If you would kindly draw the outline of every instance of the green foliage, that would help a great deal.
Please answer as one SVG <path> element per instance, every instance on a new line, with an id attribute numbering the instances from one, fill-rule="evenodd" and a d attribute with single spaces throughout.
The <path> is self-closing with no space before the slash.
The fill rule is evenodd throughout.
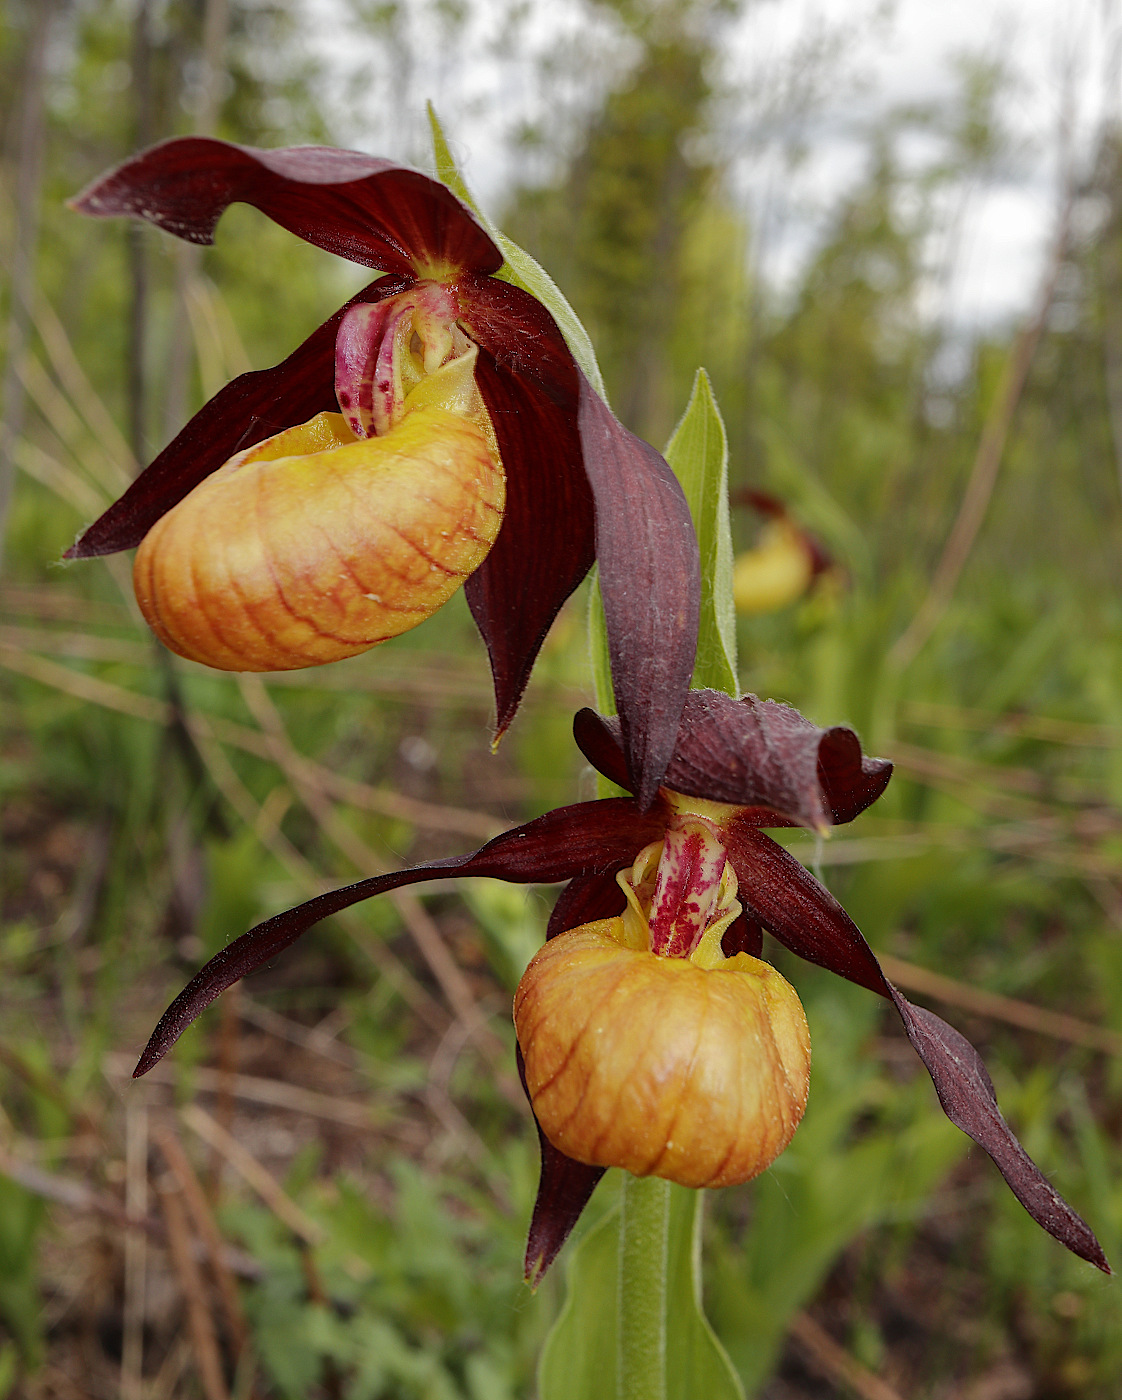
<path id="1" fill-rule="evenodd" d="M 618 1205 L 586 1232 L 572 1251 L 566 1273 L 568 1291 L 566 1304 L 546 1342 L 537 1374 L 541 1400 L 583 1400 L 587 1397 L 616 1394 L 620 1229 L 620 1214 Z M 664 1302 L 666 1335 L 665 1395 L 711 1395 L 716 1400 L 736 1400 L 744 1393 L 702 1309 L 701 1233 L 704 1193 L 665 1183 L 649 1182 L 670 1195 L 670 1207 L 667 1246 L 669 1288 Z"/>
<path id="2" fill-rule="evenodd" d="M 749 1228 L 714 1244 L 708 1303 L 710 1315 L 750 1394 L 755 1394 L 772 1371 L 793 1315 L 815 1296 L 842 1250 L 860 1233 L 886 1221 L 906 1221 L 920 1214 L 931 1191 L 969 1146 L 965 1138 L 935 1111 L 930 1087 L 917 1078 L 906 1092 L 887 1088 L 882 1070 L 862 1052 L 880 1010 L 871 997 L 823 978 L 808 980 L 800 968 L 787 968 L 805 1002 L 814 1048 L 814 1066 L 808 1110 L 790 1147 L 753 1186 Z"/>
<path id="3" fill-rule="evenodd" d="M 42 1359 L 44 1348 L 44 1331 L 36 1285 L 36 1247 L 45 1212 L 43 1202 L 10 1181 L 0 1177 L 0 1320 L 15 1344 L 0 1351 L 0 1394 L 5 1394 L 11 1386 L 18 1357 L 27 1368 L 34 1368 Z"/>
<path id="4" fill-rule="evenodd" d="M 266 1266 L 260 1282 L 247 1298 L 256 1345 L 278 1394 L 303 1399 L 329 1370 L 348 1400 L 380 1400 L 406 1396 L 424 1400 L 509 1400 L 523 1394 L 541 1333 L 543 1302 L 525 1304 L 520 1278 L 508 1268 L 510 1247 L 517 1248 L 520 1226 L 483 1195 L 468 1193 L 463 1183 L 401 1168 L 395 1172 L 394 1203 L 387 1209 L 373 1203 L 366 1189 L 339 1177 L 329 1194 L 308 1190 L 317 1220 L 327 1229 L 329 1242 L 315 1259 L 326 1297 L 314 1303 L 307 1298 L 307 1259 L 266 1211 L 238 1209 L 230 1224 Z"/>
<path id="5" fill-rule="evenodd" d="M 821 850 L 792 835 L 878 949 L 967 986 L 1122 1030 L 1118 879 L 1122 842 L 1122 634 L 1118 415 L 1122 178 L 1116 137 L 1104 141 L 1091 189 L 1102 218 L 1070 252 L 982 529 L 942 622 L 905 672 L 884 660 L 926 595 L 1011 347 L 1007 329 L 950 346 L 918 308 L 943 195 L 964 173 L 982 181 L 1002 152 L 1000 73 L 967 67 L 960 98 L 942 111 L 897 113 L 872 135 L 867 173 L 827 217 L 814 256 L 782 299 L 750 267 L 758 231 L 730 196 L 708 124 L 713 26 L 693 25 L 683 44 L 641 24 L 644 6 L 620 6 L 636 59 L 574 141 L 552 184 L 514 196 L 511 228 L 551 273 L 500 236 L 508 277 L 549 304 L 594 386 L 600 371 L 565 293 L 593 330 L 615 405 L 658 442 L 685 411 L 695 366 L 707 366 L 671 446 L 708 554 L 720 554 L 724 418 L 731 485 L 773 491 L 826 548 L 836 567 L 784 613 L 738 622 L 742 687 L 795 702 L 819 723 L 852 722 L 899 766 L 885 799 Z M 124 1058 L 200 960 L 265 914 L 378 866 L 470 848 L 492 827 L 589 793 L 567 730 L 590 688 L 576 607 L 554 629 L 517 724 L 495 758 L 487 752 L 488 681 L 464 606 L 374 656 L 266 687 L 286 737 L 313 773 L 280 762 L 237 679 L 160 666 L 127 608 L 128 578 L 96 563 L 59 571 L 53 561 L 131 470 L 100 415 L 125 428 L 132 252 L 120 226 L 76 220 L 62 201 L 133 146 L 131 4 L 69 7 L 53 51 L 38 282 L 65 335 L 36 312 L 26 441 L 8 533 L 0 639 L 0 760 L 3 1151 L 47 1180 L 55 1205 L 0 1176 L 0 1395 L 19 1390 L 40 1359 L 96 1369 L 103 1392 L 116 1393 L 122 1271 L 119 1218 L 60 1203 L 75 1183 L 119 1208 L 124 1198 Z M 261 1395 L 521 1398 L 561 1299 L 563 1270 L 606 1327 L 615 1252 L 609 1182 L 592 1202 L 588 1230 L 532 1299 L 518 1280 L 536 1177 L 535 1149 L 509 1070 L 509 990 L 543 931 L 542 896 L 482 884 L 428 905 L 494 1038 L 488 1057 L 450 1011 L 444 991 L 388 901 L 314 933 L 249 984 L 234 1047 L 242 1088 L 273 1079 L 362 1110 L 364 1127 L 237 1099 L 231 1126 L 325 1235 L 307 1251 L 243 1183 L 222 1174 L 220 1223 L 239 1255 Z M 751 1188 L 708 1197 L 705 1307 L 749 1394 L 782 1362 L 792 1317 L 811 1308 L 868 1367 L 888 1366 L 901 1394 L 980 1389 L 993 1358 L 1014 1356 L 1038 1394 L 1113 1400 L 1122 1363 L 1118 1291 L 1041 1234 L 980 1155 L 948 1124 L 877 999 L 793 962 L 783 968 L 805 999 L 816 1048 L 810 1109 L 789 1150 Z M 149 436 L 174 430 L 161 397 L 176 345 L 190 337 L 186 411 L 227 374 L 280 359 L 356 285 L 360 275 L 237 208 L 201 261 L 203 297 L 183 312 L 170 241 L 147 234 Z M 1122 1166 L 1117 1139 L 1122 1062 L 964 1006 L 934 1004 L 984 1051 L 1008 1116 L 1051 1178 L 1122 1257 Z M 286 6 L 235 5 L 221 135 L 264 145 L 323 139 L 320 95 Z M 154 137 L 187 129 L 202 6 L 165 5 L 153 39 Z M 150 1235 L 146 1386 L 195 1387 L 171 1378 L 185 1321 L 158 1230 Z M 176 1053 L 173 1083 L 150 1088 L 152 1115 L 198 1100 L 213 1115 L 225 1013 L 218 1007 Z M 698 683 L 731 684 L 727 600 L 705 602 Z M 28 15 L 29 5 L 7 7 L 0 28 L 7 152 Z M 915 130 L 943 143 L 941 159 L 919 175 L 900 156 L 900 137 Z M 676 1340 L 704 1336 L 694 1272 Z M 697 1221 L 678 1205 L 673 1248 L 695 1256 Z M 542 1384 L 568 1385 L 567 1349 L 554 1340 Z M 438 126 L 433 125 L 437 168 L 468 199 Z M 429 827 L 387 797 L 426 803 L 446 825 Z M 161 709 L 175 692 L 192 722 L 191 739 Z M 749 545 L 754 521 L 737 510 L 732 536 Z M 902 1345 L 895 1296 L 912 1300 Z M 185 1140 L 204 1177 L 211 1157 Z"/>
<path id="6" fill-rule="evenodd" d="M 664 452 L 682 485 L 695 523 L 701 560 L 701 601 L 698 645 L 693 687 L 714 688 L 736 696 L 738 692 L 735 621 L 731 588 L 732 548 L 728 495 L 728 451 L 723 422 L 704 369 L 697 370 L 691 401 Z"/>

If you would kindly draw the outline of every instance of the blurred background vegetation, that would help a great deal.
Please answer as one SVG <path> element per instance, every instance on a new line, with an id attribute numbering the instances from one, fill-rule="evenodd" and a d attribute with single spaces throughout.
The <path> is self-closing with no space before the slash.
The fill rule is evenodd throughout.
<path id="1" fill-rule="evenodd" d="M 558 619 L 514 730 L 491 757 L 486 662 L 462 602 L 378 652 L 325 670 L 259 678 L 213 674 L 163 654 L 140 625 L 121 558 L 59 568 L 60 553 L 204 399 L 234 373 L 281 359 L 362 277 L 237 207 L 208 251 L 179 246 L 150 229 L 79 220 L 63 200 L 139 144 L 194 130 L 265 146 L 332 140 L 423 162 L 423 102 L 500 140 L 510 177 L 493 215 L 546 265 L 590 327 L 619 416 L 661 445 L 702 363 L 728 421 L 738 549 L 757 545 L 762 491 L 816 542 L 817 578 L 783 609 L 740 619 L 743 688 L 793 702 L 819 723 L 849 722 L 898 768 L 886 799 L 822 849 L 797 836 L 792 845 L 842 899 L 903 988 L 959 1025 L 981 1049 L 1026 1146 L 1122 1261 L 1122 131 L 1107 120 L 1076 151 L 1058 119 L 1054 249 L 1015 323 L 967 327 L 944 314 L 967 213 L 1009 162 L 1008 68 L 986 54 L 962 57 L 946 102 L 883 110 L 861 128 L 861 172 L 823 210 L 809 254 L 780 282 L 761 256 L 772 208 L 737 176 L 765 155 L 785 189 L 820 135 L 821 96 L 845 81 L 846 32 L 817 30 L 751 81 L 726 63 L 745 8 L 731 0 L 572 0 L 564 43 L 541 28 L 545 0 L 7 0 L 0 22 L 3 139 L 0 685 L 0 1397 L 316 1397 L 502 1400 L 533 1395 L 535 1356 L 564 1296 L 563 1266 L 532 1297 L 520 1282 L 521 1249 L 536 1181 L 536 1146 L 513 1068 L 509 994 L 543 933 L 551 894 L 482 883 L 380 901 L 333 921 L 219 1004 L 145 1082 L 130 1083 L 130 1068 L 159 1011 L 203 959 L 258 918 L 357 874 L 471 847 L 508 824 L 593 791 L 569 737 L 571 713 L 589 697 L 581 596 Z M 706 1306 L 751 1395 L 992 1399 L 1117 1397 L 1122 1360 L 1119 1290 L 1042 1234 L 942 1113 L 900 1030 L 872 996 L 778 957 L 806 1001 L 816 1052 L 810 1109 L 792 1147 L 758 1183 L 709 1198 Z"/>

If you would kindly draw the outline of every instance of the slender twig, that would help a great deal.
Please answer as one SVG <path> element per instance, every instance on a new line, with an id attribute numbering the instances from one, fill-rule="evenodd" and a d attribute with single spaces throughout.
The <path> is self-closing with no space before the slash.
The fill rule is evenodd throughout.
<path id="1" fill-rule="evenodd" d="M 499 1086 L 512 1104 L 521 1107 L 525 1096 L 508 1068 L 509 1051 L 480 1010 L 467 979 L 450 953 L 435 923 L 416 895 L 403 891 L 395 891 L 388 895 L 453 1009 L 496 1072 Z M 239 676 L 243 697 L 265 734 L 274 763 L 290 778 L 305 807 L 341 852 L 365 875 L 382 874 L 386 867 L 360 837 L 339 816 L 318 787 L 305 781 L 299 765 L 291 764 L 294 752 L 282 719 L 259 676 Z"/>
<path id="2" fill-rule="evenodd" d="M 269 1078 L 236 1074 L 229 1077 L 229 1090 L 235 1099 L 344 1125 L 355 1130 L 372 1130 L 379 1126 L 380 1116 L 367 1101 L 329 1094 Z M 109 1051 L 101 1060 L 103 1070 L 112 1081 L 127 1082 L 131 1077 L 135 1061 L 133 1057 Z M 224 1075 L 206 1066 L 194 1066 L 191 1071 L 193 1085 L 198 1093 L 216 1094 L 220 1091 Z M 175 1085 L 179 1075 L 173 1066 L 161 1062 L 148 1071 L 146 1079 L 158 1084 Z"/>
<path id="3" fill-rule="evenodd" d="M 170 1128 L 161 1125 L 153 1135 L 182 1193 L 190 1214 L 207 1250 L 209 1262 L 218 1288 L 235 1357 L 239 1357 L 248 1341 L 248 1327 L 233 1273 L 227 1266 L 222 1237 L 206 1196 L 178 1137 Z"/>
<path id="4" fill-rule="evenodd" d="M 1073 198 L 1070 189 L 1064 197 L 1051 253 L 1031 317 L 1016 338 L 982 432 L 968 482 L 954 522 L 920 608 L 887 654 L 888 665 L 897 671 L 906 668 L 929 639 L 949 605 L 960 576 L 973 547 L 992 496 L 1012 422 L 1022 396 L 1039 342 L 1045 329 L 1069 243 Z"/>
<path id="5" fill-rule="evenodd" d="M 122 1400 L 141 1400 L 143 1393 L 143 1353 L 147 1263 L 147 1238 L 141 1230 L 131 1227 L 124 1234 L 124 1306 L 120 1380 Z M 148 1118 L 145 1088 L 137 1086 L 127 1098 L 125 1107 L 126 1117 L 126 1213 L 133 1218 L 142 1218 L 148 1211 Z"/>
<path id="6" fill-rule="evenodd" d="M 887 976 L 907 990 L 918 992 L 963 1009 L 1062 1041 L 1087 1047 L 1122 1058 L 1122 1034 L 1064 1013 L 1060 1013 L 983 989 L 926 969 L 888 954 L 879 954 L 879 961 Z"/>
<path id="7" fill-rule="evenodd" d="M 44 78 L 47 43 L 56 0 L 42 0 L 31 8 L 27 51 L 23 58 L 15 199 L 15 226 L 11 265 L 11 292 L 6 339 L 6 361 L 0 395 L 0 563 L 2 567 L 7 518 L 13 484 L 13 454 L 23 426 L 24 392 L 20 373 L 26 349 L 30 317 L 30 303 L 38 232 L 44 137 Z"/>
<path id="8" fill-rule="evenodd" d="M 975 730 L 991 734 L 1014 736 L 1072 746 L 1109 748 L 1122 747 L 1122 727 L 1067 720 L 1032 714 L 998 714 L 988 710 L 921 701 L 906 701 L 901 704 L 901 717 L 920 725 Z"/>
<path id="9" fill-rule="evenodd" d="M 838 1343 L 808 1313 L 800 1312 L 795 1315 L 790 1324 L 790 1333 L 797 1340 L 807 1359 L 828 1381 L 839 1384 L 857 1395 L 862 1400 L 902 1400 L 900 1393 L 866 1368 Z"/>
<path id="10" fill-rule="evenodd" d="M 484 841 L 506 829 L 507 824 L 484 813 L 412 799 L 336 773 L 290 748 L 286 762 L 303 784 L 319 789 L 326 796 L 426 829 L 446 831 Z M 79 699 L 151 722 L 166 724 L 171 713 L 169 703 L 73 669 L 28 650 L 34 638 L 26 638 L 22 629 L 0 628 L 0 664 Z M 192 709 L 186 718 L 195 737 L 213 739 L 259 757 L 271 758 L 273 751 L 262 731 Z M 142 659 L 131 651 L 118 653 L 116 649 L 130 644 L 103 638 L 104 651 L 96 644 L 97 639 L 76 640 L 72 655 L 112 660 Z M 71 644 L 65 641 L 61 649 L 66 652 Z"/>
<path id="11" fill-rule="evenodd" d="M 194 1361 L 206 1400 L 229 1400 L 229 1392 L 225 1381 L 214 1323 L 206 1297 L 203 1279 L 191 1246 L 191 1236 L 181 1190 L 173 1184 L 160 1184 L 157 1191 L 167 1226 L 169 1251 L 186 1305 L 188 1326 L 192 1342 Z"/>
<path id="12" fill-rule="evenodd" d="M 181 1111 L 182 1121 L 210 1146 L 216 1149 L 280 1220 L 300 1239 L 311 1245 L 322 1244 L 326 1232 L 296 1204 L 266 1168 L 235 1138 L 223 1128 L 197 1104 L 190 1104 Z"/>

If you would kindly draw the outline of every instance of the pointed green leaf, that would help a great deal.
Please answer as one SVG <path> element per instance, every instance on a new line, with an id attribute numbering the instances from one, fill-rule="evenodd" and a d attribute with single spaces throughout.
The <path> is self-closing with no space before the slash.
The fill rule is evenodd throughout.
<path id="1" fill-rule="evenodd" d="M 471 209 L 503 254 L 505 262 L 495 276 L 526 291 L 544 305 L 552 315 L 576 361 L 595 390 L 606 402 L 607 396 L 590 337 L 569 302 L 549 275 L 532 256 L 499 231 L 482 211 L 470 192 L 456 163 L 433 106 L 429 102 L 428 109 L 437 177 Z"/>
<path id="2" fill-rule="evenodd" d="M 701 607 L 698 648 L 692 683 L 694 688 L 714 688 L 734 696 L 739 694 L 734 606 L 732 592 L 732 548 L 728 494 L 728 456 L 726 431 L 705 370 L 698 368 L 689 404 L 664 453 L 681 483 L 693 517 L 701 557 Z"/>
<path id="3" fill-rule="evenodd" d="M 539 1400 L 612 1400 L 617 1394 L 618 1265 L 620 1248 L 620 1214 L 617 1207 L 583 1237 L 569 1259 L 567 1300 L 544 1346 L 538 1372 Z M 702 1311 L 700 1258 L 703 1193 L 670 1185 L 666 1312 L 666 1361 L 665 1394 L 669 1400 L 703 1395 L 706 1400 L 743 1400 L 744 1392 L 731 1364 Z"/>
<path id="4" fill-rule="evenodd" d="M 462 202 L 468 206 L 487 230 L 494 237 L 494 231 L 472 196 L 455 160 L 431 100 L 427 105 L 436 174 L 438 179 L 450 189 Z"/>

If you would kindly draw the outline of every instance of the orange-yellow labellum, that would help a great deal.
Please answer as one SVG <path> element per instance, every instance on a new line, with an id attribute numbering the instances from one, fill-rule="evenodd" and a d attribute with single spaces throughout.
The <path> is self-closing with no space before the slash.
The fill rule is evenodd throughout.
<path id="1" fill-rule="evenodd" d="M 350 657 L 413 627 L 434 613 L 484 560 L 499 532 L 505 500 L 504 473 L 481 428 L 468 418 L 440 407 L 419 407 L 383 436 L 357 440 L 340 414 L 323 413 L 234 457 L 156 523 L 142 542 L 134 566 L 134 589 L 143 614 L 155 633 L 172 651 L 219 669 L 245 671 L 289 670 Z"/>
<path id="2" fill-rule="evenodd" d="M 802 1116 L 809 1088 L 810 1048 L 806 1019 L 796 993 L 773 967 L 742 952 L 709 968 L 685 958 L 660 957 L 619 944 L 619 918 L 584 925 L 549 941 L 531 961 L 515 995 L 514 1018 L 534 1112 L 547 1138 L 570 1158 L 591 1165 L 622 1167 L 638 1176 L 654 1175 L 691 1187 L 725 1186 L 747 1181 L 766 1168 L 788 1144 Z"/>

